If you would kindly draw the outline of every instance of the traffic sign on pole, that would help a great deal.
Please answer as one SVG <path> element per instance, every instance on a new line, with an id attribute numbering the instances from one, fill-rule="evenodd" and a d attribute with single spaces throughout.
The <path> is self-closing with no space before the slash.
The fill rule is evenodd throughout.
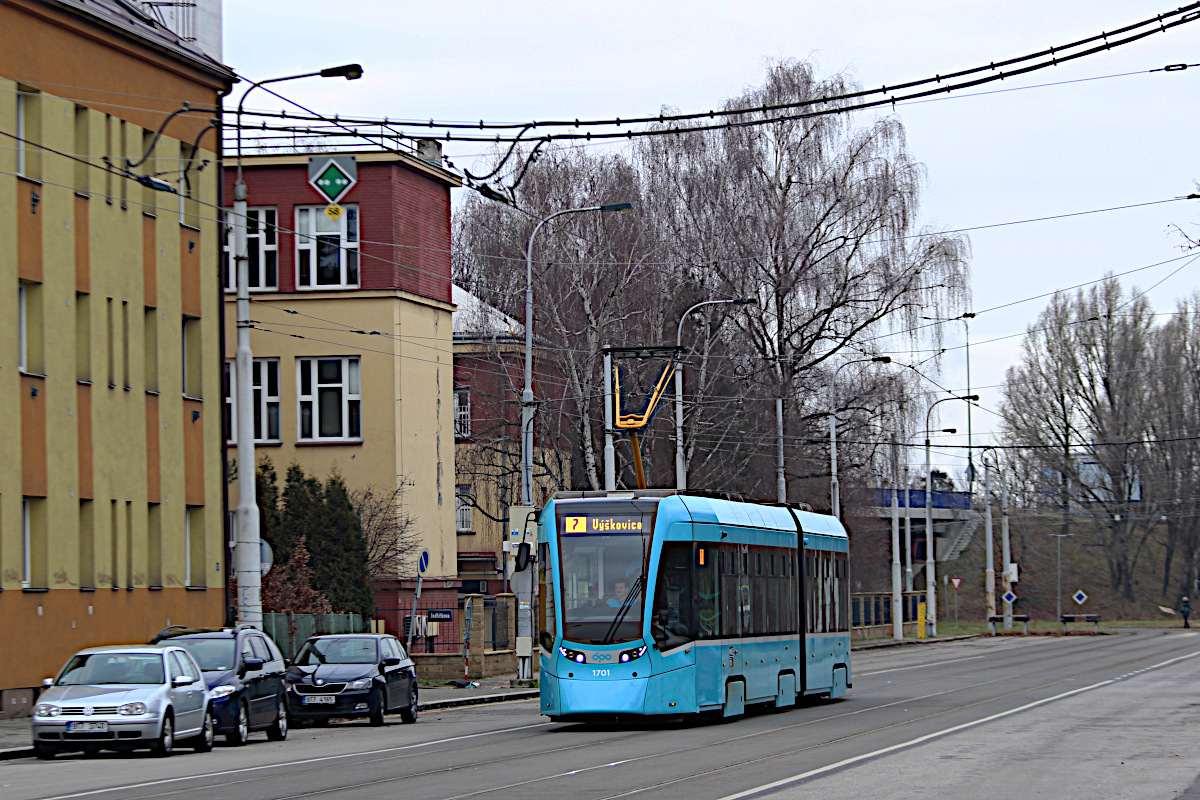
<path id="1" fill-rule="evenodd" d="M 357 182 L 357 166 L 354 156 L 310 156 L 308 169 L 310 186 L 331 205 L 335 205 L 350 192 Z"/>
<path id="2" fill-rule="evenodd" d="M 1072 595 L 1072 599 L 1078 604 L 1076 605 L 1083 605 L 1087 601 L 1088 597 L 1081 588 Z"/>
<path id="3" fill-rule="evenodd" d="M 430 562 L 430 555 L 427 548 L 423 548 L 418 559 L 418 573 L 421 577 L 427 572 Z"/>
<path id="4" fill-rule="evenodd" d="M 955 590 L 958 590 L 962 581 L 962 577 L 951 577 L 950 580 Z"/>
<path id="5" fill-rule="evenodd" d="M 1002 598 L 1005 602 L 1011 605 L 1017 600 L 1017 596 L 1010 590 L 1005 592 Z"/>

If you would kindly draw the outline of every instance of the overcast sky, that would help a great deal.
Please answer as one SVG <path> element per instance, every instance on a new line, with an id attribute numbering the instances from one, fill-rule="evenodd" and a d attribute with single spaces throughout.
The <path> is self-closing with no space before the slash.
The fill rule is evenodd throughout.
<path id="1" fill-rule="evenodd" d="M 866 87 L 898 83 L 1006 59 L 1127 25 L 1183 5 L 1177 0 L 1048 0 L 1014 3 L 931 0 L 865 0 L 722 3 L 703 0 L 593 3 L 483 2 L 398 3 L 391 0 L 224 0 L 225 62 L 253 80 L 357 61 L 366 69 L 360 81 L 307 80 L 280 87 L 288 96 L 325 113 L 488 121 L 644 115 L 669 105 L 683 111 L 706 110 L 764 80 L 765 64 L 771 59 L 810 59 L 822 74 L 845 71 Z M 929 171 L 921 223 L 955 230 L 1163 200 L 1196 191 L 1199 69 L 1108 77 L 1200 61 L 1200 20 L 1110 52 L 975 90 L 974 95 L 899 106 L 895 113 L 907 128 L 909 152 Z M 1004 370 L 1017 359 L 1022 333 L 1048 301 L 1043 299 L 992 308 L 1181 256 L 1181 239 L 1171 225 L 1197 234 L 1200 213 L 1194 200 L 971 232 L 973 310 L 980 313 L 970 327 L 971 383 L 987 409 L 998 409 Z M 1196 288 L 1200 262 L 1168 277 L 1183 261 L 1138 272 L 1122 281 L 1149 291 L 1155 310 L 1165 313 Z M 966 389 L 965 350 L 951 349 L 944 358 L 940 383 L 956 390 Z M 966 442 L 966 418 L 958 402 L 939 405 L 942 425 L 961 431 L 943 441 Z M 971 413 L 975 443 L 987 442 L 998 418 L 984 409 Z M 955 324 L 946 345 L 962 345 L 962 324 Z M 943 465 L 960 471 L 961 461 L 940 455 Z M 267 108 L 263 94 L 249 105 Z"/>

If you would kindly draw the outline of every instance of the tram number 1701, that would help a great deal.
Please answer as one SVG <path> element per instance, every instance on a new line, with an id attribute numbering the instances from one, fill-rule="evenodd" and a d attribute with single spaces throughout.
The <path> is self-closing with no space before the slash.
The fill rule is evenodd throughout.
<path id="1" fill-rule="evenodd" d="M 592 672 L 594 677 L 608 677 L 611 673 L 609 669 L 593 669 Z"/>

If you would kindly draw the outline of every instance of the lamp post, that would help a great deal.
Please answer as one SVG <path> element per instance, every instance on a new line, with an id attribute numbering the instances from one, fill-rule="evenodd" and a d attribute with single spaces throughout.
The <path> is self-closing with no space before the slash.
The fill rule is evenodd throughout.
<path id="1" fill-rule="evenodd" d="M 937 618 L 936 603 L 935 544 L 932 516 L 932 480 L 931 455 L 929 433 L 930 416 L 932 411 L 938 404 L 949 400 L 978 401 L 978 395 L 967 395 L 943 398 L 934 402 L 927 411 L 925 439 L 926 492 L 925 505 L 926 527 L 926 613 L 931 636 L 937 636 L 936 627 Z"/>
<path id="2" fill-rule="evenodd" d="M 567 214 L 591 212 L 630 212 L 633 207 L 631 203 L 624 202 L 559 210 L 543 218 L 536 223 L 529 237 L 526 252 L 525 342 L 524 385 L 521 397 L 521 429 L 522 451 L 521 486 L 521 504 L 527 506 L 532 506 L 532 420 L 535 398 L 532 386 L 533 274 L 533 246 L 537 234 L 544 225 L 556 218 Z"/>
<path id="3" fill-rule="evenodd" d="M 836 414 L 837 410 L 836 379 L 842 369 L 853 364 L 873 362 L 886 364 L 891 362 L 891 358 L 887 356 L 876 356 L 874 357 L 854 360 L 843 363 L 835 370 L 830 387 L 830 447 L 831 469 L 831 511 L 833 516 L 840 519 L 840 490 L 837 472 L 837 444 L 836 440 L 837 426 Z"/>
<path id="4" fill-rule="evenodd" d="M 677 365 L 674 373 L 676 454 L 675 463 L 677 491 L 684 491 L 687 487 L 684 439 L 683 377 L 681 365 Z M 693 312 L 702 307 L 710 305 L 757 305 L 757 300 L 753 298 L 739 298 L 737 299 L 722 299 L 703 301 L 693 304 L 682 314 L 677 327 L 676 354 L 680 353 L 682 349 L 681 339 L 683 323 Z"/>
<path id="5" fill-rule="evenodd" d="M 234 231 L 237 290 L 236 313 L 237 341 L 235 372 L 235 394 L 237 422 L 238 500 L 236 512 L 235 572 L 238 586 L 237 613 L 239 623 L 262 628 L 260 530 L 256 494 L 256 462 L 253 419 L 252 354 L 250 342 L 247 213 L 248 190 L 242 172 L 241 119 L 245 99 L 254 89 L 266 84 L 308 77 L 343 77 L 351 81 L 362 76 L 362 67 L 356 63 L 319 71 L 264 80 L 252 84 L 243 94 L 237 107 L 236 124 L 237 173 L 234 188 Z"/>

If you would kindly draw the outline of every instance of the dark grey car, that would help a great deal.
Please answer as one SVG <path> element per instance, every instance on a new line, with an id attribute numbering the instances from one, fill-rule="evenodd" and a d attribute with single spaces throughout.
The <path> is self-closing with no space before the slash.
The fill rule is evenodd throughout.
<path id="1" fill-rule="evenodd" d="M 398 711 L 404 723 L 415 723 L 418 713 L 418 692 L 415 665 L 395 636 L 372 634 L 346 634 L 310 637 L 298 652 L 287 672 L 288 706 L 293 722 L 306 721 L 324 723 L 333 718 L 368 717 L 372 725 L 383 725 L 386 713 Z"/>

